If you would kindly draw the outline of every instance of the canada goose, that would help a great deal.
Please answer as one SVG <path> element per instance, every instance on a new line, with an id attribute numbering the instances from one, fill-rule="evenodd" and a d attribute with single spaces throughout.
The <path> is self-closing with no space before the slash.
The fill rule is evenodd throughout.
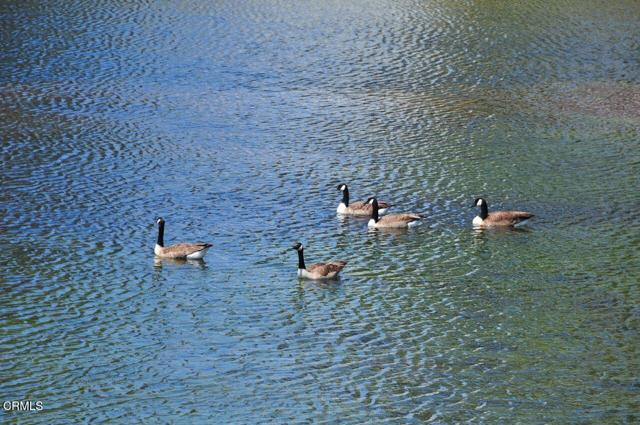
<path id="1" fill-rule="evenodd" d="M 181 243 L 166 247 L 165 248 L 163 239 L 164 233 L 164 226 L 165 222 L 163 218 L 159 217 L 155 220 L 158 225 L 158 235 L 157 242 L 154 248 L 155 255 L 162 258 L 181 259 L 202 259 L 208 250 L 213 245 L 206 243 Z"/>
<path id="2" fill-rule="evenodd" d="M 377 199 L 373 197 L 367 200 L 367 203 L 372 206 L 372 213 L 371 218 L 368 223 L 368 227 L 379 228 L 406 228 L 410 226 L 417 225 L 423 217 L 422 215 L 413 213 L 395 214 L 386 215 L 380 218 L 379 215 L 379 208 Z"/>
<path id="3" fill-rule="evenodd" d="M 473 219 L 473 225 L 486 227 L 497 226 L 516 226 L 524 223 L 534 215 L 530 213 L 521 211 L 497 211 L 489 213 L 488 210 L 488 204 L 484 198 L 476 198 L 472 207 L 481 207 L 480 214 Z"/>
<path id="4" fill-rule="evenodd" d="M 343 197 L 337 209 L 337 213 L 345 215 L 349 215 L 366 217 L 370 217 L 372 213 L 372 206 L 366 202 L 361 201 L 357 201 L 350 204 L 349 201 L 349 190 L 347 184 L 341 184 L 336 187 L 342 192 Z M 384 214 L 392 205 L 383 201 L 379 201 L 379 214 Z"/>
<path id="5" fill-rule="evenodd" d="M 291 248 L 297 251 L 298 255 L 298 277 L 316 280 L 325 279 L 331 279 L 337 277 L 338 273 L 345 267 L 347 263 L 343 261 L 334 261 L 327 263 L 317 263 L 307 267 L 305 265 L 303 253 L 304 249 L 301 243 L 299 241 Z"/>

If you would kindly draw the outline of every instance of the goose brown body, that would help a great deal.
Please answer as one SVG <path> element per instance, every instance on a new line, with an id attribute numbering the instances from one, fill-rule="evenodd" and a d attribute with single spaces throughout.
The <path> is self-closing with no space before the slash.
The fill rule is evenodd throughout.
<path id="1" fill-rule="evenodd" d="M 302 244 L 298 242 L 294 245 L 292 249 L 296 250 L 298 254 L 298 277 L 315 280 L 332 279 L 336 278 L 340 272 L 347 264 L 345 261 L 333 261 L 325 263 L 316 263 L 309 266 L 305 266 L 303 248 Z"/>
<path id="2" fill-rule="evenodd" d="M 349 190 L 347 184 L 342 184 L 337 187 L 343 193 L 343 197 L 337 209 L 338 214 L 366 217 L 370 217 L 372 214 L 372 206 L 366 201 L 349 202 Z M 379 205 L 379 213 L 382 214 L 389 208 L 393 206 L 389 203 L 384 201 L 378 201 Z"/>
<path id="3" fill-rule="evenodd" d="M 488 203 L 482 198 L 477 198 L 473 206 L 479 206 L 481 209 L 480 214 L 473 219 L 474 226 L 485 227 L 503 226 L 510 227 L 522 224 L 534 216 L 532 213 L 521 211 L 497 211 L 489 213 L 488 210 Z"/>
<path id="4" fill-rule="evenodd" d="M 201 242 L 191 243 L 180 243 L 164 247 L 164 229 L 165 221 L 160 217 L 155 220 L 158 225 L 158 236 L 156 244 L 154 248 L 154 254 L 158 257 L 172 259 L 202 259 L 208 250 L 212 245 L 208 243 Z"/>
<path id="5" fill-rule="evenodd" d="M 379 211 L 378 202 L 375 198 L 370 198 L 367 202 L 372 208 L 372 213 L 368 225 L 369 227 L 378 228 L 406 228 L 419 222 L 424 217 L 420 214 L 414 213 L 392 214 L 379 217 L 378 212 Z"/>
<path id="6" fill-rule="evenodd" d="M 357 216 L 368 217 L 372 216 L 372 206 L 363 201 L 356 201 L 343 208 L 339 208 L 345 204 L 339 204 L 338 212 L 341 214 Z M 379 203 L 379 214 L 387 210 L 387 209 L 391 207 L 391 204 L 381 201 Z"/>
<path id="7" fill-rule="evenodd" d="M 417 214 L 393 214 L 391 215 L 383 216 L 374 224 L 369 223 L 371 227 L 384 228 L 403 228 L 407 227 L 412 223 L 421 220 L 424 216 Z"/>
<path id="8" fill-rule="evenodd" d="M 314 279 L 330 279 L 336 277 L 339 272 L 345 267 L 347 263 L 343 261 L 334 261 L 327 263 L 317 263 L 307 267 L 303 277 Z"/>
<path id="9" fill-rule="evenodd" d="M 171 246 L 165 247 L 156 246 L 154 250 L 155 255 L 162 258 L 179 259 L 198 259 L 203 257 L 206 250 L 213 245 L 206 243 L 180 243 Z"/>

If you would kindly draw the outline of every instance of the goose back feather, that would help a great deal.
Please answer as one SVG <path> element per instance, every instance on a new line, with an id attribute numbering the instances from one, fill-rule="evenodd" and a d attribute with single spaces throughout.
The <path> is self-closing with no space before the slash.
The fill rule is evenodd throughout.
<path id="1" fill-rule="evenodd" d="M 416 222 L 424 218 L 422 215 L 416 214 L 392 214 L 381 217 L 372 227 L 402 228 L 407 227 Z"/>
<path id="2" fill-rule="evenodd" d="M 212 245 L 207 243 L 181 243 L 166 247 L 156 246 L 154 251 L 156 255 L 163 258 L 178 259 L 199 259 L 203 258 L 205 253 Z"/>

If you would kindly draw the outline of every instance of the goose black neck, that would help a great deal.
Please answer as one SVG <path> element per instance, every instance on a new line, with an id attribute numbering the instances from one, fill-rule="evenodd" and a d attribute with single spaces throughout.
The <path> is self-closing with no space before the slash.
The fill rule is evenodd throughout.
<path id="1" fill-rule="evenodd" d="M 379 219 L 379 206 L 377 200 L 373 200 L 372 205 L 372 217 L 376 223 Z"/>
<path id="2" fill-rule="evenodd" d="M 299 249 L 301 250 L 297 250 L 298 256 L 298 269 L 306 269 L 304 260 L 303 249 Z"/>
<path id="3" fill-rule="evenodd" d="M 161 246 L 162 248 L 164 245 L 163 237 L 164 235 L 164 222 L 161 221 L 158 226 L 158 232 L 157 245 Z"/>
<path id="4" fill-rule="evenodd" d="M 488 214 L 488 207 L 485 201 L 481 206 L 480 217 L 483 220 L 487 218 Z"/>
<path id="5" fill-rule="evenodd" d="M 347 208 L 349 205 L 349 192 L 348 188 L 344 188 L 346 189 L 342 192 L 343 194 L 342 203 L 344 203 Z"/>

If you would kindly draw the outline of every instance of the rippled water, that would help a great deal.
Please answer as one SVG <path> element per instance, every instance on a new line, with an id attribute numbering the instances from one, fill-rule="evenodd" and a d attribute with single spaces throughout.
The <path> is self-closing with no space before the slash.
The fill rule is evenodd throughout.
<path id="1" fill-rule="evenodd" d="M 640 61 L 640 6 L 635 2 L 357 1 L 311 2 L 2 2 L 0 114 L 2 159 L 0 203 L 0 400 L 42 400 L 43 412 L 0 412 L 2 423 L 423 423 L 637 423 L 640 418 L 640 194 Z M 340 182 L 348 182 L 356 200 L 375 193 L 406 211 L 427 213 L 426 225 L 400 233 L 368 232 L 364 221 L 335 217 Z M 531 210 L 537 218 L 523 231 L 473 231 L 471 202 L 483 194 L 493 207 Z M 203 264 L 154 262 L 155 216 L 167 219 L 167 241 L 204 240 L 215 244 Z M 349 262 L 338 284 L 298 282 L 295 252 L 287 250 L 296 239 L 305 243 L 308 262 L 338 258 Z"/>

